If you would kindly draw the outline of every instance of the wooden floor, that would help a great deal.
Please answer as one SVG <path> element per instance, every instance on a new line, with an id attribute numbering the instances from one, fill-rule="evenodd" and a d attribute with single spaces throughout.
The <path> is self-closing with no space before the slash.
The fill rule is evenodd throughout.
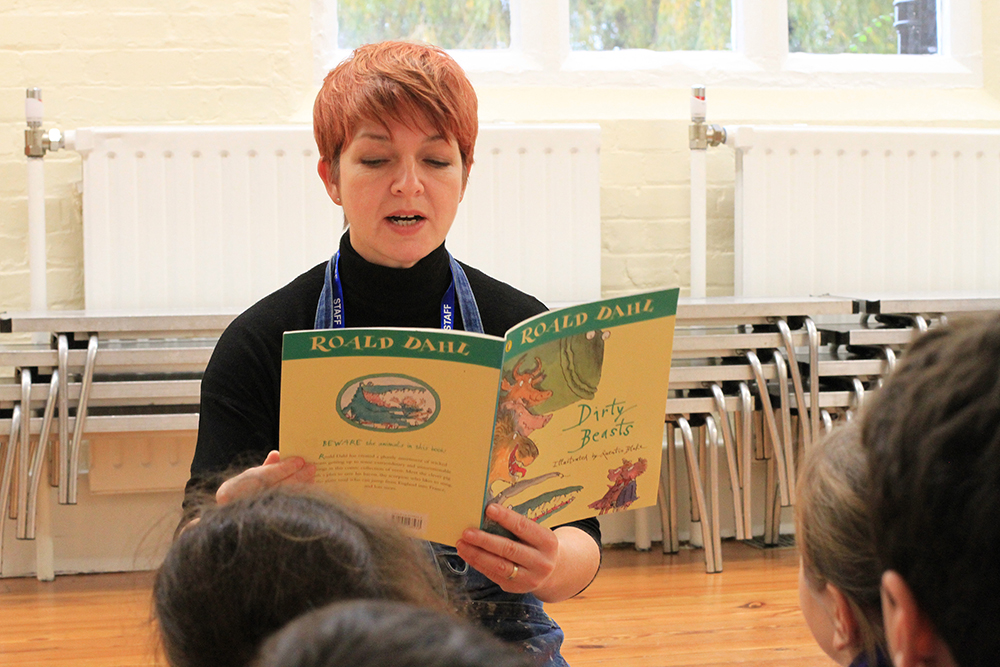
<path id="1" fill-rule="evenodd" d="M 666 557 L 657 551 L 639 553 L 629 548 L 606 550 L 601 574 L 590 588 L 575 599 L 546 607 L 568 636 L 562 652 L 572 666 L 625 665 L 632 667 L 706 667 L 737 664 L 808 667 L 832 667 L 832 663 L 814 643 L 799 613 L 797 593 L 797 557 L 793 548 L 762 551 L 745 544 L 726 542 L 723 549 L 725 572 L 705 575 L 700 549 Z M 62 576 L 52 583 L 40 583 L 32 579 L 0 579 L 0 665 L 125 667 L 165 664 L 157 654 L 150 616 L 150 573 Z"/>

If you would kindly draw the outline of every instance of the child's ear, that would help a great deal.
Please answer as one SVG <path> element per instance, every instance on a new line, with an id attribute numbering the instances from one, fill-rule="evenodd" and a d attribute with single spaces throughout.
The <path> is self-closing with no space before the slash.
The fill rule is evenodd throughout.
<path id="1" fill-rule="evenodd" d="M 897 572 L 889 570 L 884 573 L 882 579 L 882 605 L 885 630 L 890 652 L 890 657 L 895 667 L 914 667 L 925 664 L 939 665 L 943 667 L 956 665 L 949 648 L 937 633 L 929 619 L 919 607 L 911 590 L 903 578 Z"/>
<path id="2" fill-rule="evenodd" d="M 833 623 L 834 633 L 832 639 L 832 647 L 839 651 L 845 651 L 849 649 L 854 652 L 858 647 L 859 641 L 859 633 L 857 620 L 845 595 L 837 586 L 827 583 L 828 592 L 833 604 Z"/>

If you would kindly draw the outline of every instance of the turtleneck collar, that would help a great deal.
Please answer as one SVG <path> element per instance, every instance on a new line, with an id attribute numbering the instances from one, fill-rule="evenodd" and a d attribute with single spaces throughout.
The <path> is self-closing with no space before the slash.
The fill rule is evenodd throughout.
<path id="1" fill-rule="evenodd" d="M 391 268 L 368 262 L 351 246 L 349 232 L 345 232 L 340 241 L 340 274 L 345 303 L 345 326 L 350 327 L 393 326 L 440 328 L 441 299 L 452 280 L 449 259 L 444 243 L 410 268 Z"/>

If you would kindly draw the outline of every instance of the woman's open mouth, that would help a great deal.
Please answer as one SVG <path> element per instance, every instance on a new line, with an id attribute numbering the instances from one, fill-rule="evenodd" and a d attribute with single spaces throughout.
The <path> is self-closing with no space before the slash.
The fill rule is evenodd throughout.
<path id="1" fill-rule="evenodd" d="M 393 224 L 401 226 L 412 226 L 425 219 L 422 215 L 413 215 L 411 216 L 387 216 L 387 219 Z"/>

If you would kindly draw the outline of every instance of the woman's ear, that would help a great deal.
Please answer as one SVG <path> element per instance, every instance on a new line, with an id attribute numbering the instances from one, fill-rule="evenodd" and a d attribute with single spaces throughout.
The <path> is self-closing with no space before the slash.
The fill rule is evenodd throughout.
<path id="1" fill-rule="evenodd" d="M 335 204 L 340 205 L 341 201 L 339 193 L 339 185 L 331 181 L 329 164 L 325 160 L 320 159 L 317 166 L 317 170 L 320 177 L 323 182 L 328 194 Z"/>
<path id="2" fill-rule="evenodd" d="M 845 651 L 853 655 L 859 651 L 859 635 L 858 622 L 844 593 L 835 585 L 827 583 L 829 597 L 833 604 L 832 615 L 834 633 L 832 640 L 833 647 L 839 651 Z"/>
<path id="3" fill-rule="evenodd" d="M 912 592 L 905 580 L 897 572 L 889 570 L 883 574 L 881 587 L 884 624 L 887 642 L 894 667 L 915 667 L 919 665 L 935 665 L 941 667 L 950 667 L 956 665 L 948 647 L 939 636 L 925 613 L 920 609 Z"/>

